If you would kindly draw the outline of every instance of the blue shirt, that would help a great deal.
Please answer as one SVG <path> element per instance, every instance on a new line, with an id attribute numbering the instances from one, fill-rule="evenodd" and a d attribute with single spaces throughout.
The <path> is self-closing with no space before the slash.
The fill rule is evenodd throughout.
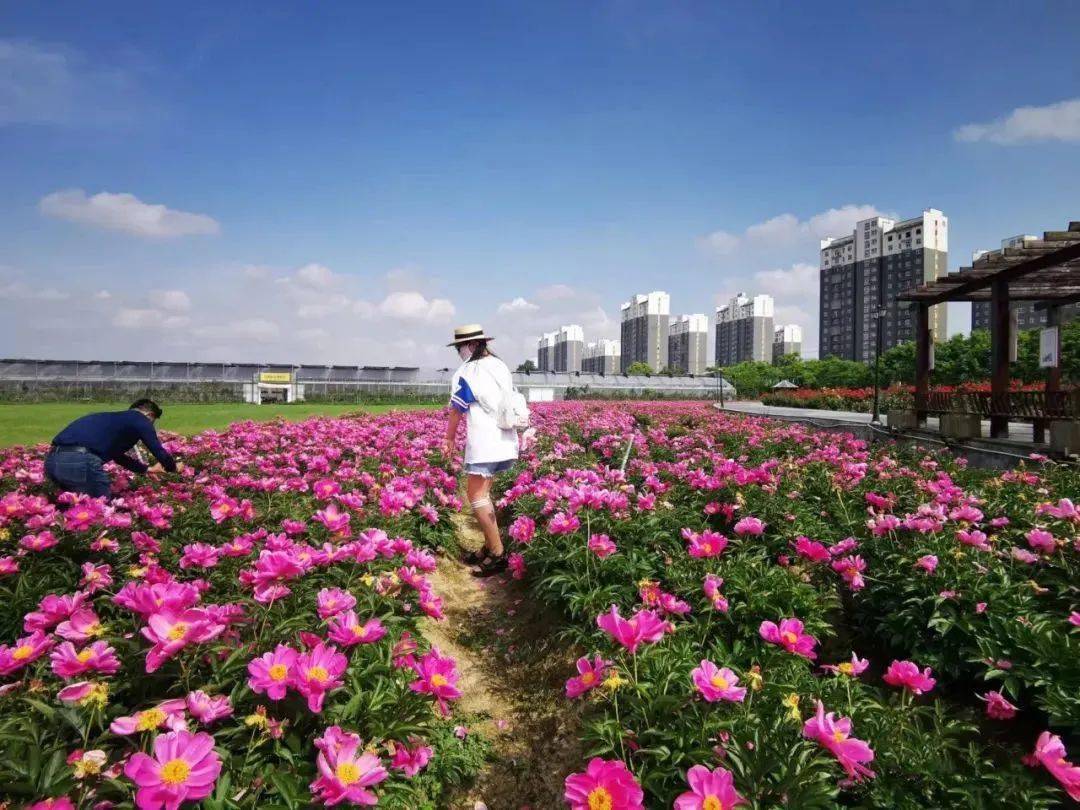
<path id="1" fill-rule="evenodd" d="M 160 443 L 151 420 L 138 410 L 130 409 L 124 411 L 94 413 L 81 417 L 70 424 L 51 441 L 55 445 L 82 446 L 104 461 L 112 461 L 134 472 L 141 473 L 147 471 L 147 465 L 125 454 L 141 440 L 167 471 L 176 471 L 176 462 Z"/>

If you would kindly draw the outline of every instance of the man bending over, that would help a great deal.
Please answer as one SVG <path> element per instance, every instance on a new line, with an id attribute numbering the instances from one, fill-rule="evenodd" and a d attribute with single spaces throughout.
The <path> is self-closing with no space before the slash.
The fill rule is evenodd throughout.
<path id="1" fill-rule="evenodd" d="M 138 399 L 125 411 L 91 413 L 73 421 L 52 440 L 52 446 L 45 460 L 45 471 L 48 478 L 62 489 L 97 497 L 108 496 L 112 482 L 102 464 L 112 461 L 135 473 L 157 473 L 163 470 L 171 472 L 178 470 L 177 463 L 161 444 L 153 424 L 162 414 L 161 408 L 150 399 Z M 140 440 L 160 463 L 149 467 L 138 459 L 127 454 Z"/>

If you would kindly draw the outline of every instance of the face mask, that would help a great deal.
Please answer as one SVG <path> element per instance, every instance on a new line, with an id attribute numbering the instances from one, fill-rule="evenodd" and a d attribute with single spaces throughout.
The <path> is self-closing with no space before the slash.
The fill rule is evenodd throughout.
<path id="1" fill-rule="evenodd" d="M 459 345 L 458 350 L 459 356 L 463 362 L 468 361 L 471 359 L 473 353 L 471 349 L 466 345 Z"/>

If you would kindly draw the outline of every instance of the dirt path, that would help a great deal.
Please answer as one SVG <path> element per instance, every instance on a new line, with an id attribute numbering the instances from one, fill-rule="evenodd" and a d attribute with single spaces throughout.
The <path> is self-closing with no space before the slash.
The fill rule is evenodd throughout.
<path id="1" fill-rule="evenodd" d="M 561 807 L 564 776 L 580 766 L 582 752 L 577 737 L 577 713 L 563 695 L 564 680 L 573 672 L 574 654 L 553 635 L 559 623 L 537 607 L 520 582 L 513 581 L 508 574 L 484 579 L 475 578 L 457 558 L 442 557 L 431 581 L 444 602 L 445 622 L 425 621 L 422 631 L 428 640 L 456 659 L 463 694 L 455 709 L 484 718 L 473 727 L 493 740 L 493 758 L 470 791 L 454 800 L 452 810 L 482 808 L 490 810 L 542 810 Z M 455 518 L 459 543 L 466 549 L 478 549 L 483 540 L 470 517 L 462 515 Z"/>

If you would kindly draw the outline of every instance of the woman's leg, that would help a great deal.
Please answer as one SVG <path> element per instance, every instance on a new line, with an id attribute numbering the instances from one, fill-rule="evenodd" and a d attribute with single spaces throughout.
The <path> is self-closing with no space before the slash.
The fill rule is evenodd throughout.
<path id="1" fill-rule="evenodd" d="M 492 478 L 479 475 L 469 474 L 467 478 L 467 495 L 474 515 L 484 535 L 486 549 L 495 556 L 502 556 L 504 551 L 496 518 L 494 507 L 490 499 L 490 493 Z"/>

